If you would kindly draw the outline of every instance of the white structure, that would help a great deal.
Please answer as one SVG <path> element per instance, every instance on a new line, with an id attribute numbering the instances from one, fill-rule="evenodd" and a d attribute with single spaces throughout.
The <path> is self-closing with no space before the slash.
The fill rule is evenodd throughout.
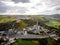
<path id="1" fill-rule="evenodd" d="M 27 35 L 27 31 L 25 29 L 24 34 L 25 35 Z"/>
<path id="2" fill-rule="evenodd" d="M 27 31 L 24 27 L 23 32 L 24 33 L 22 34 L 27 35 Z"/>
<path id="3" fill-rule="evenodd" d="M 40 33 L 40 25 L 39 27 L 38 22 L 37 20 L 37 24 L 33 26 L 34 32 L 35 33 Z"/>
<path id="4" fill-rule="evenodd" d="M 40 30 L 40 26 L 38 24 L 38 20 L 36 26 L 35 24 L 33 28 L 39 30 Z"/>

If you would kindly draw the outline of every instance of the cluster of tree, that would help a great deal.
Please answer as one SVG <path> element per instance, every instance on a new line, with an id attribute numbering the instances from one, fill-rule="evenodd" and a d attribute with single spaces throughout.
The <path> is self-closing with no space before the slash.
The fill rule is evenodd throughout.
<path id="1" fill-rule="evenodd" d="M 3 31 L 7 30 L 12 29 L 17 27 L 17 24 L 14 20 L 13 22 L 5 23 L 1 23 L 0 26 L 0 31 L 5 30 Z"/>
<path id="2" fill-rule="evenodd" d="M 26 27 L 27 26 L 29 25 L 23 21 L 21 21 L 18 23 L 18 27 L 17 27 L 19 30 Z"/>

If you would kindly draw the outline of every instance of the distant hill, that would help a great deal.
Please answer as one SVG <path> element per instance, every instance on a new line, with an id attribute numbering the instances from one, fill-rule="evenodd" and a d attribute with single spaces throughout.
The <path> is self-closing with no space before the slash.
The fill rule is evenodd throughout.
<path id="1" fill-rule="evenodd" d="M 58 18 L 60 18 L 60 14 L 53 14 L 55 15 L 51 15 L 51 17 Z"/>
<path id="2" fill-rule="evenodd" d="M 18 19 L 24 19 L 28 17 L 25 15 L 14 15 L 13 17 L 17 18 Z"/>
<path id="3" fill-rule="evenodd" d="M 43 16 L 48 20 L 54 19 L 60 21 L 60 14 L 54 14 L 52 15 L 41 15 Z"/>

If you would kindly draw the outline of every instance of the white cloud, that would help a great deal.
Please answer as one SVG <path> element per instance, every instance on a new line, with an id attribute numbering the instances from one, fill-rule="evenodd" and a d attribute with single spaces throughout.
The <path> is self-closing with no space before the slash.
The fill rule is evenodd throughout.
<path id="1" fill-rule="evenodd" d="M 55 14 L 53 13 L 59 14 L 60 10 L 60 0 L 28 0 L 30 1 L 25 0 L 21 1 L 23 0 L 16 0 L 18 1 L 14 0 L 1 0 L 0 2 L 3 4 L 0 4 L 0 14 Z M 5 12 L 1 13 L 3 8 L 5 9 L 3 11 Z M 1 6 L 2 5 L 4 6 Z M 1 7 L 2 7 L 2 8 L 1 9 Z"/>

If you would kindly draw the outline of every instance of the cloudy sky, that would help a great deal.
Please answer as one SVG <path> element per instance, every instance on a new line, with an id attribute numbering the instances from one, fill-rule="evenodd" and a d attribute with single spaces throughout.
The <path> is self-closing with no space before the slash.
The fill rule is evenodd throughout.
<path id="1" fill-rule="evenodd" d="M 23 15 L 24 14 L 29 15 L 27 14 L 32 15 L 46 14 L 60 14 L 60 0 L 0 0 L 0 14 L 4 15 L 5 14 L 18 14 Z"/>

